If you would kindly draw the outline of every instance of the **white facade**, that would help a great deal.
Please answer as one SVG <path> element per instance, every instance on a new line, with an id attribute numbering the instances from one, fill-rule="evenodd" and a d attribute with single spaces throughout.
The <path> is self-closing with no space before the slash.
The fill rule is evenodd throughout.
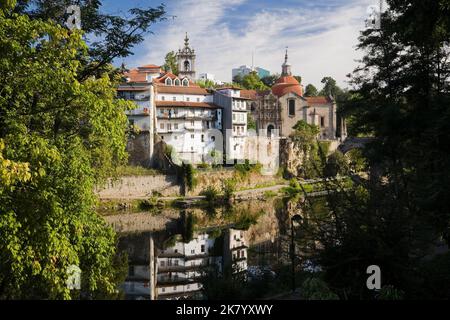
<path id="1" fill-rule="evenodd" d="M 223 108 L 224 118 L 225 147 L 225 151 L 227 155 L 227 163 L 232 163 L 234 160 L 241 161 L 245 160 L 246 151 L 247 135 L 248 134 L 247 129 L 248 113 L 247 109 L 248 99 L 241 97 L 239 88 L 223 88 L 217 90 L 215 97 L 215 103 Z"/>
<path id="2" fill-rule="evenodd" d="M 156 267 L 157 273 L 156 289 L 157 299 L 174 299 L 195 293 L 202 289 L 202 284 L 198 281 L 202 274 L 203 267 L 214 265 L 218 265 L 221 269 L 221 264 L 220 260 L 213 256 L 212 250 L 214 245 L 215 239 L 211 239 L 207 233 L 197 235 L 191 242 L 187 243 L 179 241 L 174 246 L 158 252 L 157 263 Z"/>
<path id="3" fill-rule="evenodd" d="M 216 142 L 219 142 L 221 138 L 222 122 L 222 110 L 213 106 L 213 96 L 209 94 L 204 95 L 169 93 L 157 94 L 156 111 L 156 131 L 163 141 L 172 147 L 176 153 L 175 158 L 192 162 L 197 164 L 208 160 L 212 151 L 216 148 Z"/>

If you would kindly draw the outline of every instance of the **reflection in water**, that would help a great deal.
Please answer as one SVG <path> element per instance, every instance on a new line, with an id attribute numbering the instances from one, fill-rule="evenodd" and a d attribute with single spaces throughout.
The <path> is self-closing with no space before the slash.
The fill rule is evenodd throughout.
<path id="1" fill-rule="evenodd" d="M 173 236 L 161 243 L 161 238 L 154 234 L 145 234 L 125 236 L 121 240 L 120 245 L 128 251 L 129 257 L 129 273 L 123 288 L 127 299 L 156 299 L 160 300 L 181 299 L 203 299 L 201 278 L 211 269 L 221 272 L 226 268 L 232 267 L 235 273 L 245 273 L 247 269 L 247 243 L 245 239 L 245 231 L 232 229 L 221 230 L 215 229 L 210 231 L 197 234 L 188 242 L 184 242 L 181 234 Z"/>
<path id="2" fill-rule="evenodd" d="M 203 299 L 203 288 L 205 277 L 211 275 L 213 270 L 223 273 L 231 268 L 233 273 L 243 275 L 242 280 L 251 279 L 262 270 L 271 272 L 290 265 L 291 259 L 289 252 L 290 236 L 289 222 L 292 215 L 298 212 L 297 200 L 273 198 L 264 200 L 234 203 L 232 208 L 194 208 L 178 210 L 177 219 L 166 227 L 158 231 L 153 230 L 148 232 L 138 229 L 135 234 L 131 229 L 121 236 L 118 248 L 129 253 L 129 273 L 123 288 L 128 299 Z M 173 217 L 176 209 L 162 209 L 159 216 Z M 153 219 L 151 214 L 148 219 Z"/>

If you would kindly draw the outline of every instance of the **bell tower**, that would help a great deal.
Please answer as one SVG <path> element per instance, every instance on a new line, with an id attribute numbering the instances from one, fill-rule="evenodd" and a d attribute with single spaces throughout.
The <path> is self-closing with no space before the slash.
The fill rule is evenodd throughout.
<path id="1" fill-rule="evenodd" d="M 290 76 L 292 75 L 291 68 L 291 64 L 288 63 L 288 49 L 286 46 L 285 60 L 282 66 L 282 72 L 281 76 Z"/>
<path id="2" fill-rule="evenodd" d="M 195 60 L 196 56 L 195 54 L 195 50 L 189 46 L 189 39 L 187 33 L 184 40 L 184 48 L 179 50 L 177 54 L 178 69 L 180 78 L 187 77 L 192 80 L 195 80 L 196 76 L 195 65 Z"/>

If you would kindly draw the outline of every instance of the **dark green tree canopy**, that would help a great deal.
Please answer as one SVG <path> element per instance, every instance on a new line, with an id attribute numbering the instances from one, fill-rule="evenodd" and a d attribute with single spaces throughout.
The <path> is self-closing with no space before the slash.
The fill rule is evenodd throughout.
<path id="1" fill-rule="evenodd" d="M 311 97 L 320 95 L 317 89 L 314 85 L 310 84 L 308 84 L 305 89 L 305 90 L 304 96 Z"/>

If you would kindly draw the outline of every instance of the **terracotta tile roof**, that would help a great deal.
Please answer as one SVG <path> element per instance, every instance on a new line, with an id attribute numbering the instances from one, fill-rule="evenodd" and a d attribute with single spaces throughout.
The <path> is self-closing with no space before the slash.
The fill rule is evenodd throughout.
<path id="1" fill-rule="evenodd" d="M 273 94 L 279 97 L 280 97 L 292 92 L 300 96 L 303 96 L 303 91 L 302 87 L 298 81 L 292 76 L 281 76 L 276 82 L 272 89 Z"/>
<path id="2" fill-rule="evenodd" d="M 331 99 L 328 98 L 324 96 L 318 96 L 316 97 L 306 97 L 308 103 L 311 104 L 327 104 L 332 102 Z"/>
<path id="3" fill-rule="evenodd" d="M 156 101 L 156 107 L 189 107 L 204 108 L 221 109 L 221 107 L 216 105 L 212 103 L 198 102 L 194 102 L 174 101 Z"/>
<path id="4" fill-rule="evenodd" d="M 185 78 L 183 77 L 180 78 L 172 73 L 167 72 L 152 81 L 155 83 L 165 84 L 165 81 L 167 78 L 171 78 L 169 79 L 173 80 L 177 78 L 181 81 Z M 189 86 L 196 87 L 200 87 L 189 79 Z"/>
<path id="5" fill-rule="evenodd" d="M 124 76 L 128 78 L 129 78 L 129 82 L 147 82 L 147 80 L 146 73 L 141 72 L 137 69 L 132 69 L 127 72 L 124 73 Z"/>
<path id="6" fill-rule="evenodd" d="M 131 84 L 130 85 L 126 84 L 123 84 L 119 86 L 118 91 L 147 91 L 151 88 L 148 85 L 144 86 L 135 86 Z"/>
<path id="7" fill-rule="evenodd" d="M 145 65 L 137 68 L 142 69 L 161 69 L 161 66 L 153 65 L 155 64 L 149 64 Z"/>
<path id="8" fill-rule="evenodd" d="M 157 93 L 171 93 L 186 94 L 201 95 L 205 95 L 209 94 L 207 90 L 203 88 L 201 88 L 197 86 L 191 86 L 187 87 L 181 86 L 171 86 L 161 85 L 157 85 L 156 84 L 155 89 Z"/>
<path id="9" fill-rule="evenodd" d="M 257 91 L 255 90 L 241 90 L 240 95 L 241 97 L 246 98 L 253 100 L 256 100 L 257 96 Z"/>
<path id="10" fill-rule="evenodd" d="M 228 89 L 235 90 L 242 90 L 241 88 L 234 86 L 222 86 L 224 87 L 219 87 L 215 90 L 224 90 Z"/>

